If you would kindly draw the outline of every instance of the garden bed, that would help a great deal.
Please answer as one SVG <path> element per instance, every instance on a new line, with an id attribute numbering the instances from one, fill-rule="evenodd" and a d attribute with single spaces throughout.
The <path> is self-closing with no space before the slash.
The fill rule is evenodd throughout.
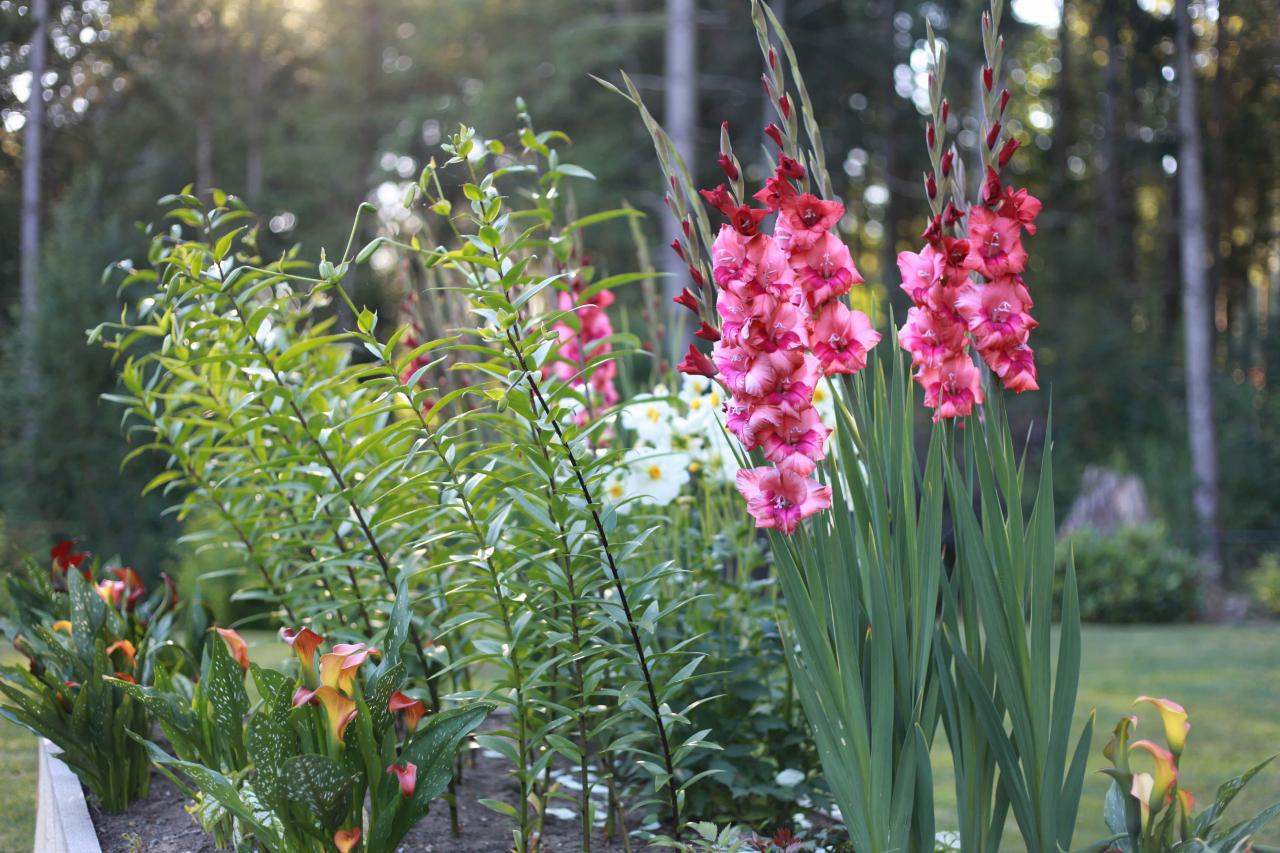
<path id="1" fill-rule="evenodd" d="M 427 853 L 504 853 L 512 848 L 511 820 L 479 804 L 479 799 L 497 799 L 515 805 L 517 792 L 505 761 L 479 751 L 474 768 L 468 768 L 458 790 L 459 814 L 463 829 L 460 839 L 451 836 L 447 803 L 437 799 L 427 817 L 409 834 L 399 850 Z M 165 776 L 153 770 L 150 794 L 121 814 L 107 815 L 89 807 L 103 853 L 213 853 L 217 849 L 184 808 L 189 802 Z M 548 813 L 540 847 L 546 853 L 571 853 L 582 849 L 577 818 L 565 813 L 566 820 Z M 620 842 L 605 843 L 598 829 L 592 841 L 592 853 L 619 853 L 625 849 Z M 62 846 L 47 849 L 67 853 L 96 853 L 93 847 Z M 80 793 L 79 784 L 61 762 L 57 762 Z M 632 841 L 632 850 L 641 850 L 645 846 Z M 552 806 L 553 812 L 566 805 L 559 801 Z M 80 794 L 81 809 L 85 801 Z"/>

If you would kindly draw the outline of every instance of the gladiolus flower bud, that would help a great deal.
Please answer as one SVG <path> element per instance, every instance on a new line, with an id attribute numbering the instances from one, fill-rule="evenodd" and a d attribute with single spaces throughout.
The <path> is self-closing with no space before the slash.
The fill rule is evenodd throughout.
<path id="1" fill-rule="evenodd" d="M 700 308 L 697 298 L 688 288 L 684 288 L 680 294 L 672 300 L 674 302 L 681 305 L 696 314 L 699 312 Z"/>
<path id="2" fill-rule="evenodd" d="M 710 326 L 706 321 L 702 321 L 697 331 L 694 332 L 694 336 L 713 343 L 721 339 L 721 333 L 715 328 Z"/>
<path id="3" fill-rule="evenodd" d="M 1001 128 L 1001 124 L 998 121 L 993 124 L 988 133 L 986 138 L 986 142 L 988 149 L 993 149 L 997 140 L 998 140 Z"/>
<path id="4" fill-rule="evenodd" d="M 671 242 L 670 246 L 682 261 L 686 260 L 682 245 L 677 238 Z"/>
<path id="5" fill-rule="evenodd" d="M 805 169 L 798 161 L 784 154 L 780 158 L 777 174 L 783 177 L 800 180 L 805 176 Z"/>
<path id="6" fill-rule="evenodd" d="M 686 239 L 690 239 L 692 232 L 692 225 L 690 220 L 687 218 L 682 221 L 682 229 Z"/>
<path id="7" fill-rule="evenodd" d="M 770 68 L 776 70 L 777 64 L 777 57 L 776 50 L 771 47 L 768 53 L 768 61 Z"/>
<path id="8" fill-rule="evenodd" d="M 788 95 L 784 93 L 779 99 L 778 102 L 780 110 L 784 118 L 789 118 L 791 114 L 791 107 Z"/>
<path id="9" fill-rule="evenodd" d="M 926 174 L 925 181 L 925 185 L 927 196 L 931 199 L 936 198 L 937 190 L 935 178 L 934 174 L 931 172 Z"/>
<path id="10" fill-rule="evenodd" d="M 931 150 L 936 146 L 936 131 L 934 126 L 932 123 L 928 123 L 926 127 L 926 140 L 928 148 Z"/>
<path id="11" fill-rule="evenodd" d="M 944 153 L 941 159 L 941 172 L 943 177 L 946 178 L 950 176 L 954 158 L 954 150 L 949 150 Z"/>
<path id="12" fill-rule="evenodd" d="M 704 279 L 700 271 L 697 267 L 690 265 L 689 268 L 690 275 L 693 280 L 698 286 L 702 286 L 704 283 Z"/>
<path id="13" fill-rule="evenodd" d="M 992 90 L 994 77 L 993 74 L 993 69 L 987 66 L 982 69 L 982 76 L 984 88 L 989 92 Z"/>
<path id="14" fill-rule="evenodd" d="M 740 176 L 739 170 L 734 164 L 731 157 L 726 154 L 721 154 L 718 158 L 718 164 L 728 179 L 732 181 L 737 181 Z"/>
<path id="15" fill-rule="evenodd" d="M 944 98 L 941 104 L 941 120 L 944 125 L 947 121 L 949 116 L 949 100 Z"/>
<path id="16" fill-rule="evenodd" d="M 697 349 L 694 345 L 690 344 L 685 357 L 676 367 L 679 372 L 690 375 L 699 375 L 713 379 L 717 374 L 717 369 L 708 357 Z"/>
<path id="17" fill-rule="evenodd" d="M 769 123 L 764 129 L 764 133 L 780 148 L 782 148 L 784 143 L 780 129 L 773 123 Z"/>
<path id="18" fill-rule="evenodd" d="M 1018 140 L 1011 137 L 1002 146 L 998 156 L 998 165 L 1003 168 L 1009 163 L 1020 144 Z"/>
<path id="19" fill-rule="evenodd" d="M 999 111 L 1002 117 L 1004 113 L 1010 98 L 1010 94 L 1007 88 L 1002 90 Z"/>

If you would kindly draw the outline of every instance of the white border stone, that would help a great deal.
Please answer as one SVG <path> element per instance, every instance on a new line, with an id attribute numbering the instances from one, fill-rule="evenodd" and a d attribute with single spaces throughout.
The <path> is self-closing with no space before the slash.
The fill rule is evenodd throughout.
<path id="1" fill-rule="evenodd" d="M 101 853 L 101 849 L 80 782 L 68 766 L 56 757 L 60 750 L 47 739 L 41 738 L 38 747 L 38 793 L 34 853 Z"/>

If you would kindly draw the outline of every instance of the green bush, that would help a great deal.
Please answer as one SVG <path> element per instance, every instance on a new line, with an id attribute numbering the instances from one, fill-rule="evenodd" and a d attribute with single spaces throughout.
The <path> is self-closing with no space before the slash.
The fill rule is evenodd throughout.
<path id="1" fill-rule="evenodd" d="M 1126 528 L 1107 536 L 1090 529 L 1079 530 L 1060 540 L 1057 546 L 1057 584 L 1059 596 L 1067 562 L 1073 553 L 1079 589 L 1081 617 L 1085 621 L 1111 623 L 1150 623 L 1183 621 L 1191 618 L 1197 607 L 1197 578 L 1202 566 L 1191 554 L 1172 544 L 1164 526 L 1160 523 Z"/>
<path id="2" fill-rule="evenodd" d="M 1265 610 L 1273 615 L 1280 616 L 1280 553 L 1270 553 L 1263 556 L 1258 565 L 1247 577 L 1247 583 L 1256 600 Z"/>

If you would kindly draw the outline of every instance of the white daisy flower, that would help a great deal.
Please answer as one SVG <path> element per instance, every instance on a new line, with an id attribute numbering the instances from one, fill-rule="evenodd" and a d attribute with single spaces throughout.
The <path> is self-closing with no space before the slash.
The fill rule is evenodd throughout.
<path id="1" fill-rule="evenodd" d="M 705 475 L 715 480 L 723 482 L 733 482 L 740 467 L 733 445 L 734 439 L 725 432 L 717 419 L 710 424 L 705 435 L 705 446 L 701 455 L 702 470 Z"/>
<path id="2" fill-rule="evenodd" d="M 812 402 L 825 424 L 832 429 L 836 428 L 837 424 L 835 392 L 830 380 L 824 377 L 815 387 Z"/>
<path id="3" fill-rule="evenodd" d="M 690 457 L 686 453 L 657 451 L 650 449 L 638 448 L 627 452 L 624 458 L 630 471 L 626 484 L 626 496 L 638 498 L 639 502 L 663 506 L 668 505 L 677 498 L 682 488 L 690 479 L 689 471 Z"/>
<path id="4" fill-rule="evenodd" d="M 622 423 L 625 428 L 636 433 L 641 442 L 659 443 L 669 440 L 668 436 L 675 413 L 671 406 L 666 401 L 658 399 L 636 400 L 622 411 Z"/>

